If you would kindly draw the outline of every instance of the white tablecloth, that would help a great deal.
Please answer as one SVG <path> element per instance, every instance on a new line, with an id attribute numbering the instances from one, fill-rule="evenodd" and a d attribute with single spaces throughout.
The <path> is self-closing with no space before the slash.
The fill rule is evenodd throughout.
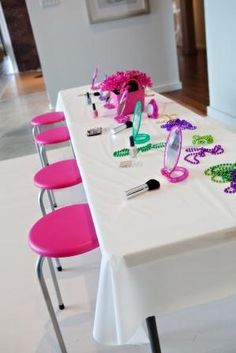
<path id="1" fill-rule="evenodd" d="M 200 159 L 200 165 L 191 165 L 183 160 L 184 150 L 179 164 L 189 169 L 189 178 L 179 184 L 171 184 L 162 176 L 160 170 L 163 164 L 163 150 L 153 150 L 139 155 L 140 166 L 125 169 L 119 168 L 120 158 L 113 157 L 113 152 L 128 146 L 129 129 L 113 137 L 107 132 L 97 137 L 86 137 L 87 129 L 99 126 L 106 128 L 118 125 L 113 119 L 114 111 L 104 110 L 101 102 L 94 97 L 99 113 L 98 119 L 93 118 L 91 106 L 87 105 L 86 98 L 78 95 L 88 90 L 84 87 L 59 92 L 58 108 L 64 110 L 74 149 L 98 236 L 102 254 L 102 258 L 94 327 L 94 337 L 100 342 L 106 344 L 123 344 L 128 342 L 147 317 L 226 297 L 236 293 L 236 194 L 226 194 L 222 191 L 227 185 L 214 183 L 203 173 L 206 168 L 219 163 L 236 161 L 236 136 L 211 119 L 201 117 L 166 98 L 156 94 L 156 98 L 161 114 L 178 114 L 179 118 L 185 119 L 197 125 L 197 130 L 183 130 L 183 144 L 187 146 L 191 144 L 192 134 L 213 134 L 215 144 L 222 144 L 225 149 L 224 154 L 215 156 L 210 155 Z M 126 200 L 124 191 L 130 188 L 144 183 L 151 178 L 159 179 L 161 186 L 159 190 L 148 192 L 130 200 Z M 144 112 L 141 132 L 150 133 L 152 143 L 165 141 L 167 134 L 166 130 L 161 129 L 156 120 L 148 119 Z"/>

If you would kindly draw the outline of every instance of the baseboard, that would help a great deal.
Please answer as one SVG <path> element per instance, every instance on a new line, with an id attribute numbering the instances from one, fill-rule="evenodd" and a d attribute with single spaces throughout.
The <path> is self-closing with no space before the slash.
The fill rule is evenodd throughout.
<path id="1" fill-rule="evenodd" d="M 154 85 L 153 87 L 154 91 L 155 91 L 159 93 L 167 92 L 172 91 L 178 90 L 182 88 L 182 83 L 179 81 L 175 81 L 177 82 L 173 82 L 159 85 Z"/>
<path id="2" fill-rule="evenodd" d="M 236 129 L 236 116 L 233 116 L 229 114 L 225 113 L 210 106 L 208 106 L 207 109 L 207 114 L 211 117 L 221 122 L 227 126 L 228 127 L 230 127 Z"/>

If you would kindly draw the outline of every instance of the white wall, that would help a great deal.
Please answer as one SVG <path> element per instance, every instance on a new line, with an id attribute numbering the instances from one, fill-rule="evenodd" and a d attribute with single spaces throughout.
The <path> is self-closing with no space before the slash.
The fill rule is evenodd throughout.
<path id="1" fill-rule="evenodd" d="M 233 127 L 236 127 L 236 22 L 235 18 L 236 12 L 236 0 L 230 0 L 225 1 L 219 0 L 205 0 L 206 39 L 207 39 L 208 73 L 209 79 L 210 105 L 208 108 L 208 114 L 228 124 Z"/>
<path id="2" fill-rule="evenodd" d="M 142 70 L 150 74 L 156 87 L 163 91 L 180 88 L 175 41 L 171 0 L 150 0 L 151 14 L 114 21 L 90 25 L 88 18 L 85 0 L 62 0 L 61 4 L 56 6 L 42 9 L 39 5 L 39 0 L 26 0 L 46 83 L 52 105 L 55 105 L 58 90 L 89 83 L 95 66 L 99 66 L 101 78 L 117 70 L 128 69 L 137 69 Z"/>

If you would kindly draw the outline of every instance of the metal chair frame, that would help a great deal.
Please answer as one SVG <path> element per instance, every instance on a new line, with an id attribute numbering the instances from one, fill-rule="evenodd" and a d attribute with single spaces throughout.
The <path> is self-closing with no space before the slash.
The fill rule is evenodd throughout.
<path id="1" fill-rule="evenodd" d="M 49 314 L 50 318 L 52 322 L 57 339 L 61 350 L 61 353 L 67 353 L 67 352 L 63 338 L 61 332 L 56 316 L 52 303 L 46 283 L 44 278 L 43 271 L 43 265 L 45 258 L 46 257 L 39 256 L 36 265 L 36 272 L 40 285 L 45 301 Z M 49 266 L 58 301 L 60 310 L 64 309 L 64 306 L 61 295 L 56 276 L 52 262 L 52 258 L 46 258 Z"/>

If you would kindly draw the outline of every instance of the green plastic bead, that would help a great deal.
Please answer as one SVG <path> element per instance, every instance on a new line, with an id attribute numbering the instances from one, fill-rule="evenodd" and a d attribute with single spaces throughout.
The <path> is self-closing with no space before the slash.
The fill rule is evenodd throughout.
<path id="1" fill-rule="evenodd" d="M 164 147 L 165 147 L 165 142 L 160 142 L 155 144 L 149 143 L 143 146 L 138 147 L 138 153 L 141 153 L 149 151 L 152 149 L 160 149 Z M 129 149 L 127 148 L 122 148 L 124 149 L 113 152 L 113 156 L 116 157 L 124 157 L 129 155 Z"/>
<path id="2" fill-rule="evenodd" d="M 233 179 L 232 172 L 235 171 L 236 171 L 236 163 L 223 163 L 211 167 L 205 170 L 204 173 L 205 175 L 210 176 L 212 181 L 218 183 L 224 183 L 231 182 Z"/>
<path id="3" fill-rule="evenodd" d="M 195 145 L 206 145 L 210 144 L 214 142 L 213 136 L 211 135 L 202 135 L 204 136 L 197 135 L 193 135 L 192 138 L 192 144 Z"/>

